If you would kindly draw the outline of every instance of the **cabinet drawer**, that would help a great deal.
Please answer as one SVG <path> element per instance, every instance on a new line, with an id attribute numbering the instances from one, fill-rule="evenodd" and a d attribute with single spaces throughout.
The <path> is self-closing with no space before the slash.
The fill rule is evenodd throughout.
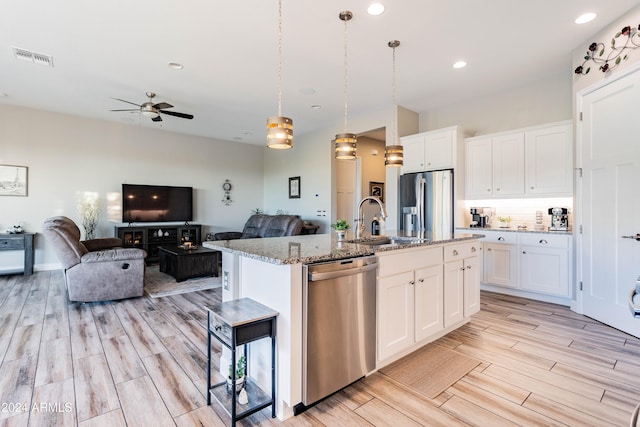
<path id="1" fill-rule="evenodd" d="M 443 259 L 443 251 L 441 246 L 425 249 L 411 249 L 394 251 L 388 254 L 382 254 L 378 255 L 378 273 L 379 277 L 385 277 L 403 272 L 414 270 L 420 268 L 441 264 Z"/>
<path id="2" fill-rule="evenodd" d="M 447 262 L 458 260 L 475 256 L 479 254 L 479 242 L 469 242 L 467 243 L 461 243 L 449 245 L 445 246 L 444 251 L 444 261 Z"/>
<path id="3" fill-rule="evenodd" d="M 540 234 L 529 234 L 521 233 L 519 237 L 519 241 L 520 245 L 535 246 L 541 247 L 556 248 L 560 248 L 564 249 L 569 247 L 569 242 L 570 236 L 566 235 Z"/>
<path id="4" fill-rule="evenodd" d="M 495 243 L 512 244 L 517 244 L 518 238 L 518 233 L 514 232 L 487 231 L 479 231 L 478 234 L 485 234 L 485 237 L 480 240 L 483 242 Z"/>
<path id="5" fill-rule="evenodd" d="M 24 249 L 24 239 L 21 235 L 19 238 L 0 238 L 0 250 L 17 250 Z"/>

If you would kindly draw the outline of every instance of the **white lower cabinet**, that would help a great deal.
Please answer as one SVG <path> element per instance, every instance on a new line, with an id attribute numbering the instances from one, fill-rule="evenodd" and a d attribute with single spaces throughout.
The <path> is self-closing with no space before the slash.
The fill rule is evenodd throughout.
<path id="1" fill-rule="evenodd" d="M 572 296 L 572 276 L 571 272 L 572 252 L 572 241 L 570 235 L 546 233 L 483 231 L 484 237 L 481 241 L 483 245 L 484 271 L 480 277 L 482 283 L 497 287 L 494 291 L 499 292 L 498 288 L 507 288 L 515 290 L 565 298 Z M 535 298 L 533 294 L 528 296 Z"/>
<path id="2" fill-rule="evenodd" d="M 570 245 L 569 236 L 543 235 L 531 235 L 519 237 L 520 283 L 520 287 L 524 290 L 566 297 L 570 295 L 569 276 L 569 249 Z"/>
<path id="3" fill-rule="evenodd" d="M 488 283 L 499 286 L 512 288 L 516 288 L 518 284 L 517 265 L 517 234 L 510 232 L 501 232 L 481 231 L 486 236 L 482 240 L 484 247 L 483 256 L 484 260 L 482 281 Z"/>
<path id="4" fill-rule="evenodd" d="M 443 256 L 442 246 L 423 249 L 408 249 L 378 254 L 378 279 L 377 284 L 378 318 L 378 359 L 383 360 L 406 349 L 424 337 L 442 328 L 442 298 L 443 276 L 442 264 Z"/>
<path id="5" fill-rule="evenodd" d="M 479 279 L 476 268 L 479 242 L 475 241 L 453 245 L 439 245 L 432 247 L 400 250 L 378 253 L 377 310 L 377 357 L 379 361 L 391 358 L 422 342 L 427 342 L 431 338 L 436 337 L 446 328 L 460 323 L 479 308 Z M 463 256 L 460 260 L 450 259 L 446 262 L 444 251 L 452 252 L 454 245 Z M 473 276 L 477 280 L 473 284 Z M 452 270 L 455 263 L 456 271 Z"/>

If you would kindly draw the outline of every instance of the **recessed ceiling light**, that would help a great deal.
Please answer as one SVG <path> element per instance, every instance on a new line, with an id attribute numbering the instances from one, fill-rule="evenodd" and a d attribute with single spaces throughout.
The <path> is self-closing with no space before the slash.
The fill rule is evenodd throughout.
<path id="1" fill-rule="evenodd" d="M 467 66 L 467 62 L 460 60 L 462 61 L 458 61 L 453 64 L 453 68 L 458 69 L 463 68 Z"/>
<path id="2" fill-rule="evenodd" d="M 367 8 L 367 12 L 369 15 L 376 16 L 382 14 L 384 11 L 384 5 L 380 3 L 373 3 Z"/>
<path id="3" fill-rule="evenodd" d="M 597 13 L 590 12 L 582 15 L 577 18 L 573 21 L 577 24 L 582 24 L 587 23 L 595 19 L 597 15 L 595 14 Z"/>
<path id="4" fill-rule="evenodd" d="M 314 104 L 316 105 L 312 105 L 311 108 L 314 109 L 318 110 L 322 108 L 321 105 L 320 105 Z"/>
<path id="5" fill-rule="evenodd" d="M 173 62 L 171 62 L 167 65 L 171 68 L 174 69 L 179 70 L 183 69 L 183 65 L 179 63 Z"/>

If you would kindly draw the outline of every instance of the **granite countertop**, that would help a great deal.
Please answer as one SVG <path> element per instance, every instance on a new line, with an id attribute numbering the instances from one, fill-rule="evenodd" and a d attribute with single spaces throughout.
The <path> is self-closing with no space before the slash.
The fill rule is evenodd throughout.
<path id="1" fill-rule="evenodd" d="M 457 227 L 456 230 L 468 230 L 472 231 L 476 233 L 481 233 L 487 231 L 511 232 L 526 233 L 552 234 L 561 235 L 572 235 L 573 231 L 570 229 L 567 231 L 552 231 L 545 229 L 546 230 L 525 229 L 523 230 L 516 227 L 507 228 L 493 227 L 479 228 L 481 227 Z"/>
<path id="2" fill-rule="evenodd" d="M 417 242 L 391 244 L 376 246 L 363 243 L 369 241 L 384 238 L 384 236 L 360 239 L 355 243 L 351 240 L 338 242 L 334 233 L 329 234 L 311 235 L 249 239 L 210 241 L 203 242 L 202 246 L 212 249 L 236 254 L 274 264 L 292 264 L 301 263 L 306 264 L 344 258 L 364 256 L 386 251 L 426 246 L 451 242 L 470 240 L 481 238 L 483 234 L 461 233 L 449 233 L 427 236 L 425 241 Z"/>

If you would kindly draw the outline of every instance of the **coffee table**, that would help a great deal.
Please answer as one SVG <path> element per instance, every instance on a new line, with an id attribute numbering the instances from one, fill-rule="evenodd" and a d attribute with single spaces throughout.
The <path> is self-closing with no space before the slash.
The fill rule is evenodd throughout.
<path id="1" fill-rule="evenodd" d="M 221 253 L 218 251 L 199 246 L 194 249 L 186 249 L 173 245 L 164 245 L 159 248 L 159 271 L 174 276 L 177 282 L 180 282 L 190 278 L 206 276 L 218 276 L 218 265 Z"/>

